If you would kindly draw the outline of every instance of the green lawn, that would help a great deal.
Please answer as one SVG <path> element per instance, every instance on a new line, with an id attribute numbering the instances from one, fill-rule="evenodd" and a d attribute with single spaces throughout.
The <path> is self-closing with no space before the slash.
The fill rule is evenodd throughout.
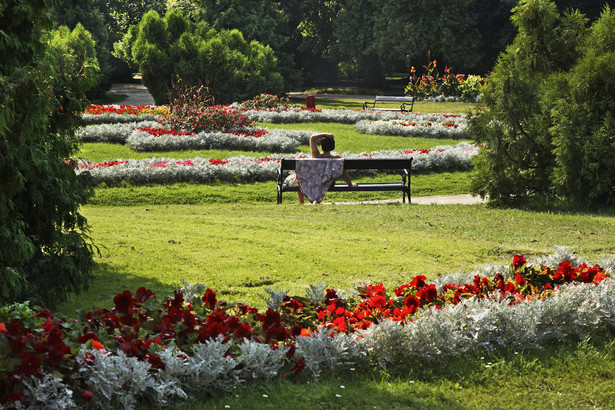
<path id="1" fill-rule="evenodd" d="M 275 205 L 275 182 L 252 184 L 177 184 L 161 186 L 97 187 L 95 199 L 81 210 L 91 225 L 91 237 L 100 250 L 90 290 L 61 305 L 58 310 L 71 316 L 78 307 L 111 306 L 114 294 L 146 285 L 164 298 L 181 279 L 206 284 L 229 302 L 240 301 L 263 307 L 260 296 L 265 288 L 278 288 L 302 295 L 309 284 L 323 282 L 342 290 L 357 281 L 384 283 L 388 287 L 407 282 L 418 273 L 433 276 L 470 270 L 493 263 L 506 265 L 517 252 L 532 258 L 553 252 L 553 245 L 569 245 L 582 257 L 596 263 L 603 256 L 615 257 L 615 219 L 612 212 L 593 213 L 498 209 L 482 205 L 410 205 L 394 204 L 298 206 L 292 193 L 287 194 L 282 205 Z M 272 382 L 258 383 L 189 402 L 179 408 L 389 408 L 611 408 L 615 398 L 615 343 L 595 340 L 596 345 L 562 345 L 538 352 L 509 352 L 496 356 L 480 355 L 460 358 L 447 363 L 404 363 L 390 370 L 358 368 L 313 379 L 290 380 L 283 378 Z M 386 148 L 422 148 L 454 143 L 450 141 L 362 135 L 348 125 L 313 123 L 274 126 L 332 132 L 337 136 L 338 151 L 369 151 Z M 469 193 L 470 172 L 444 172 L 412 176 L 413 195 Z M 124 146 L 109 144 L 83 144 L 81 155 L 96 161 L 117 158 L 143 158 L 155 155 L 134 153 Z M 195 156 L 222 158 L 239 154 L 231 151 L 157 152 L 156 157 L 188 158 Z M 349 200 L 390 196 L 362 197 L 358 194 L 330 193 L 325 200 Z M 444 112 L 459 111 L 467 106 L 439 105 Z M 267 153 L 241 153 L 258 157 Z"/>

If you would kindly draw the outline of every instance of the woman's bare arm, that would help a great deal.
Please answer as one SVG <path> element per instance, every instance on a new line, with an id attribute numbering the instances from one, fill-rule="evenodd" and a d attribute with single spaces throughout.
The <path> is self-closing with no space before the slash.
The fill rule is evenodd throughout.
<path id="1" fill-rule="evenodd" d="M 315 134 L 311 136 L 310 141 L 310 149 L 312 157 L 313 158 L 320 158 L 323 156 L 322 155 L 319 149 L 318 150 L 317 142 L 333 134 L 327 133 L 318 133 L 320 134 Z"/>

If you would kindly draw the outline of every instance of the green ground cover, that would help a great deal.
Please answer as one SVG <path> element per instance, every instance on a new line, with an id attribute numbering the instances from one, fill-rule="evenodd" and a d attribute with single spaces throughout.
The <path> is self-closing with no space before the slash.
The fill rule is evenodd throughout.
<path id="1" fill-rule="evenodd" d="M 297 206 L 292 193 L 286 195 L 282 206 L 275 205 L 275 182 L 242 185 L 230 184 L 99 187 L 92 202 L 82 210 L 91 225 L 90 235 L 100 251 L 90 290 L 59 307 L 59 311 L 72 316 L 77 308 L 112 305 L 115 293 L 145 285 L 164 298 L 181 279 L 207 284 L 229 302 L 241 301 L 263 308 L 261 297 L 265 288 L 279 288 L 301 296 L 309 284 L 323 282 L 342 290 L 358 280 L 391 286 L 404 283 L 419 273 L 431 278 L 443 274 L 470 270 L 493 263 L 506 265 L 517 252 L 531 258 L 553 252 L 552 245 L 569 245 L 583 258 L 595 263 L 603 256 L 615 256 L 615 219 L 612 212 L 590 213 L 490 208 L 483 205 L 404 205 L 400 204 Z M 498 356 L 462 358 L 445 364 L 405 363 L 391 370 L 361 369 L 323 376 L 319 379 L 279 380 L 251 385 L 191 402 L 179 408 L 285 408 L 396 408 L 609 408 L 614 399 L 615 343 L 596 341 L 596 345 L 557 346 L 542 352 L 511 352 Z M 387 148 L 427 148 L 452 141 L 361 135 L 348 125 L 312 123 L 274 126 L 332 132 L 337 136 L 338 151 L 369 151 Z M 81 154 L 93 160 L 163 157 L 186 158 L 197 156 L 222 158 L 239 154 L 231 151 L 206 151 L 138 154 L 116 144 L 83 144 Z M 469 193 L 469 172 L 444 172 L 412 176 L 413 195 Z M 360 200 L 359 194 L 329 193 L 326 200 Z M 253 157 L 265 154 L 242 153 Z M 447 105 L 443 112 L 454 111 Z"/>

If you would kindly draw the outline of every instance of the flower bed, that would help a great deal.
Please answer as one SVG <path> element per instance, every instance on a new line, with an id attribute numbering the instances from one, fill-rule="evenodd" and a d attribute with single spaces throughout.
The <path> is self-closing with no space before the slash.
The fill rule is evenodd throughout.
<path id="1" fill-rule="evenodd" d="M 380 121 L 397 120 L 411 122 L 428 122 L 443 123 L 454 117 L 456 123 L 466 123 L 466 115 L 456 114 L 404 112 L 370 110 L 358 111 L 360 110 L 333 109 L 313 110 L 300 107 L 286 107 L 267 109 L 245 109 L 237 106 L 240 111 L 253 121 L 275 123 L 327 122 L 331 122 L 347 124 L 352 124 L 362 121 Z"/>
<path id="2" fill-rule="evenodd" d="M 257 128 L 253 127 L 231 130 L 227 132 L 203 132 L 195 133 L 186 131 L 170 129 L 166 126 L 155 121 L 145 121 L 141 122 L 92 125 L 80 128 L 75 135 L 83 142 L 109 142 L 126 144 L 136 151 L 161 151 L 199 149 L 223 149 L 257 151 L 290 152 L 296 151 L 299 145 L 307 144 L 313 131 L 309 131 Z"/>
<path id="3" fill-rule="evenodd" d="M 121 123 L 125 123 L 145 121 L 152 121 L 162 115 L 168 114 L 168 108 L 164 106 L 151 106 L 129 105 L 95 105 L 93 104 L 84 111 L 82 118 L 86 124 Z"/>
<path id="4" fill-rule="evenodd" d="M 470 135 L 466 132 L 465 122 L 456 122 L 454 117 L 444 117 L 448 120 L 444 122 L 418 121 L 420 122 L 412 121 L 412 122 L 396 120 L 380 121 L 360 121 L 355 124 L 355 130 L 362 133 L 369 134 L 374 134 L 391 135 L 407 137 L 441 138 L 458 139 L 472 139 Z"/>
<path id="5" fill-rule="evenodd" d="M 23 403 L 32 406 L 71 407 L 89 402 L 103 408 L 118 406 L 131 408 L 139 404 L 166 405 L 214 390 L 232 388 L 235 384 L 303 373 L 316 378 L 323 372 L 360 363 L 387 367 L 388 363 L 443 362 L 453 356 L 492 353 L 508 349 L 538 349 L 553 344 L 607 334 L 615 328 L 615 281 L 608 279 L 615 262 L 605 260 L 606 270 L 599 265 L 575 264 L 573 256 L 566 254 L 554 265 L 530 264 L 518 254 L 509 268 L 488 277 L 475 272 L 469 283 L 428 283 L 421 275 L 389 292 L 382 284 L 361 286 L 345 297 L 342 292 L 320 286 L 311 286 L 304 297 L 292 297 L 270 291 L 278 300 L 263 312 L 241 303 L 231 306 L 201 285 L 186 285 L 169 298 L 159 299 L 149 290 L 140 287 L 135 294 L 127 290 L 114 297 L 114 308 L 83 312 L 80 319 L 71 321 L 56 316 L 46 309 L 34 311 L 24 304 L 0 308 L 0 345 L 6 354 L 0 371 L 6 387 L 0 400 L 0 407 Z"/>
<path id="6" fill-rule="evenodd" d="M 110 162 L 94 163 L 81 159 L 77 164 L 76 173 L 89 172 L 96 183 L 116 184 L 125 181 L 136 184 L 187 182 L 203 182 L 220 181 L 248 182 L 276 180 L 280 158 L 302 158 L 305 154 L 289 155 L 285 156 L 276 154 L 269 157 L 256 158 L 240 156 L 228 158 L 224 160 L 207 158 L 175 159 L 166 159 L 121 160 Z M 430 149 L 416 150 L 385 150 L 368 153 L 343 153 L 342 158 L 402 158 L 413 157 L 413 172 L 442 170 L 465 169 L 471 167 L 471 158 L 479 152 L 476 146 L 464 142 L 454 146 L 441 146 Z M 367 169 L 364 173 L 371 172 Z"/>

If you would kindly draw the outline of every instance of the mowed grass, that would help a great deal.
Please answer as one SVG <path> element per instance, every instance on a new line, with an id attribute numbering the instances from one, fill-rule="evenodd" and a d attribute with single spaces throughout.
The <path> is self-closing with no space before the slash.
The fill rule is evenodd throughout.
<path id="1" fill-rule="evenodd" d="M 431 278 L 439 275 L 470 270 L 493 263 L 508 264 L 516 252 L 531 258 L 551 253 L 554 245 L 568 245 L 589 262 L 598 262 L 602 256 L 615 256 L 615 219 L 612 212 L 595 213 L 539 211 L 490 208 L 484 205 L 410 205 L 394 204 L 298 206 L 293 193 L 285 194 L 283 205 L 275 205 L 275 182 L 248 184 L 175 184 L 160 186 L 123 186 L 97 188 L 95 198 L 81 210 L 91 225 L 91 237 L 100 250 L 90 290 L 59 306 L 59 311 L 72 316 L 77 308 L 111 307 L 114 294 L 146 285 L 163 298 L 183 279 L 206 284 L 230 303 L 240 301 L 264 308 L 264 288 L 279 288 L 302 296 L 310 283 L 324 282 L 335 288 L 344 289 L 359 281 L 385 284 L 388 288 L 406 282 L 419 273 Z M 542 351 L 507 352 L 493 356 L 483 354 L 435 363 L 402 363 L 386 370 L 375 367 L 358 367 L 318 378 L 280 379 L 238 387 L 230 392 L 214 393 L 178 406 L 182 409 L 259 408 L 371 408 L 383 409 L 430 408 L 455 409 L 478 408 L 611 408 L 615 398 L 615 341 L 595 341 L 596 345 L 562 343 Z M 349 125 L 317 124 L 266 125 L 335 133 L 339 151 L 366 152 L 379 149 L 424 148 L 456 142 L 360 135 Z M 209 151 L 134 153 L 126 147 L 110 144 L 84 144 L 82 154 L 95 161 L 119 158 L 188 158 L 196 156 L 220 158 L 241 154 L 259 157 L 267 154 Z M 470 173 L 459 171 L 412 175 L 412 188 L 414 196 L 469 192 Z M 360 194 L 330 193 L 325 200 L 356 200 Z M 454 109 L 452 104 L 430 102 L 443 112 L 465 111 L 466 103 Z M 340 107 L 348 107 L 350 102 L 340 101 Z M 414 111 L 424 110 L 418 102 Z"/>
<path id="2" fill-rule="evenodd" d="M 593 261 L 615 254 L 615 221 L 611 215 L 543 213 L 510 209 L 491 209 L 482 205 L 451 205 L 429 206 L 400 204 L 299 206 L 294 203 L 282 204 L 239 203 L 200 205 L 87 206 L 82 210 L 92 228 L 91 236 L 101 251 L 91 290 L 61 308 L 65 313 L 95 305 L 111 306 L 113 295 L 123 290 L 146 286 L 166 295 L 182 279 L 192 283 L 204 283 L 230 302 L 244 302 L 264 306 L 259 296 L 267 288 L 278 288 L 301 296 L 309 284 L 324 282 L 334 288 L 346 288 L 359 281 L 385 284 L 388 288 L 409 282 L 415 275 L 423 274 L 430 278 L 443 274 L 472 270 L 491 263 L 509 264 L 515 252 L 534 257 L 552 253 L 554 244 L 571 246 L 580 256 Z"/>

